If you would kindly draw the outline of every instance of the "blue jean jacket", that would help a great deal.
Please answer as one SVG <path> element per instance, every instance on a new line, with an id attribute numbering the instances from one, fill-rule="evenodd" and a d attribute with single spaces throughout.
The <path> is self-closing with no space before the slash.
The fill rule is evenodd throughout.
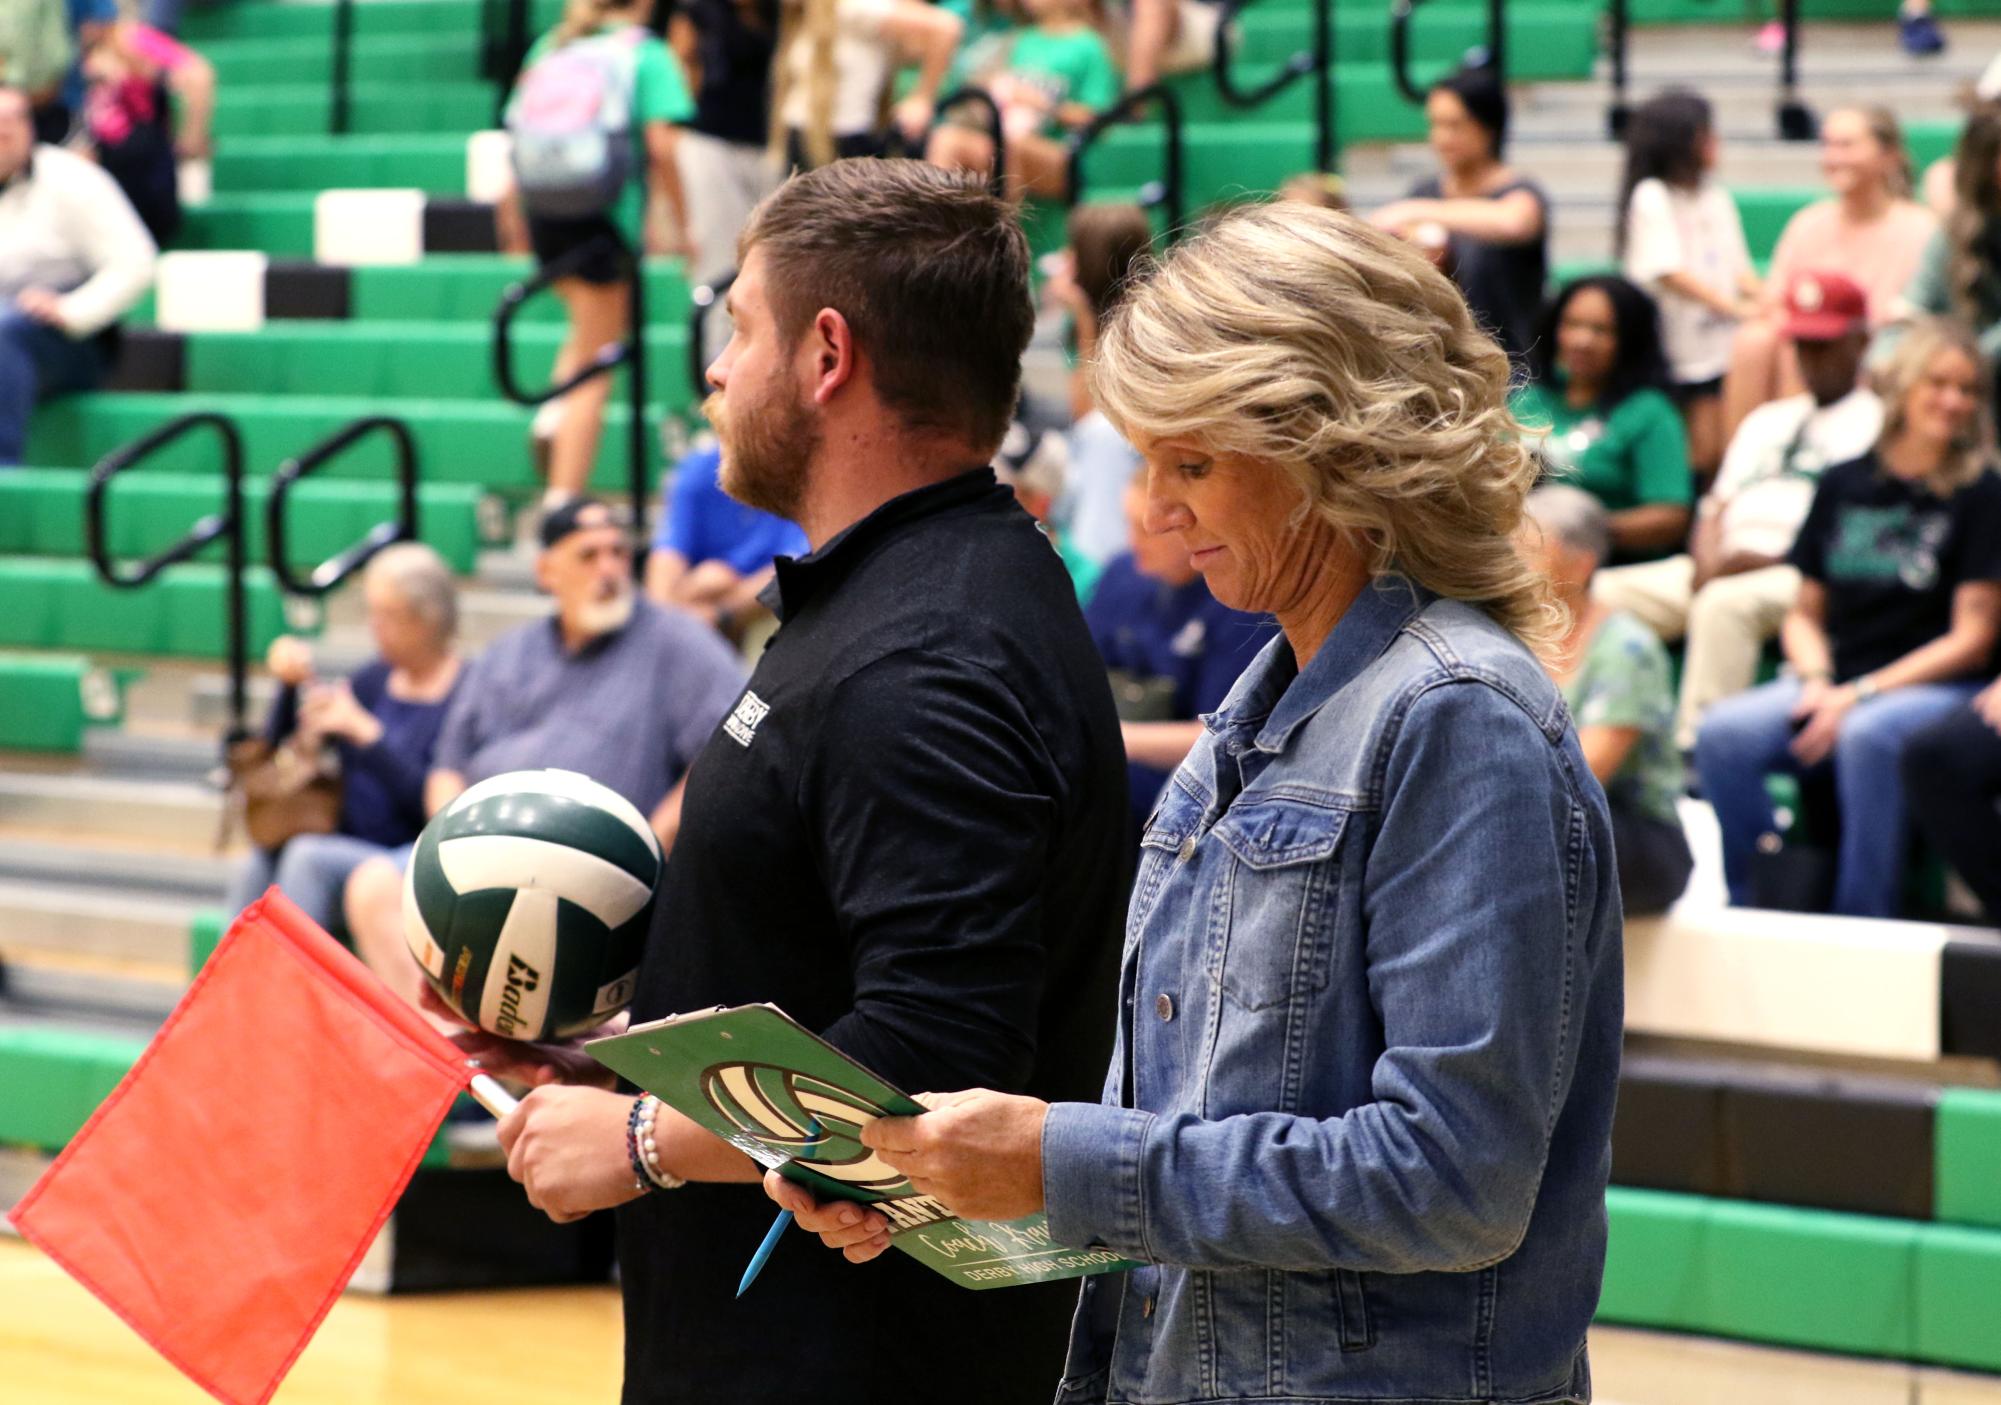
<path id="1" fill-rule="evenodd" d="M 1302 674 L 1282 638 L 1253 661 L 1149 820 L 1125 938 L 1118 1042 L 1102 1105 L 1056 1104 L 1043 1131 L 1044 1184 L 1053 1239 L 1112 1248 L 1147 1265 L 1084 1286 L 1060 1401 L 1172 1405 L 1199 1401 L 1536 1402 L 1590 1398 L 1584 1338 L 1599 1295 L 1606 1235 L 1604 1200 L 1622 1028 L 1621 916 L 1608 814 L 1557 690 L 1528 651 L 1481 612 L 1385 578 L 1364 591 Z"/>

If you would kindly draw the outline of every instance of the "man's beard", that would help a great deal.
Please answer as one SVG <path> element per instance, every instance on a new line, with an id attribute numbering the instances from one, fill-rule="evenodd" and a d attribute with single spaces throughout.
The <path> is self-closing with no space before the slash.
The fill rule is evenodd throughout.
<path id="1" fill-rule="evenodd" d="M 623 628 L 631 619 L 636 603 L 635 591 L 628 586 L 621 589 L 611 597 L 591 601 L 578 607 L 576 613 L 577 626 L 594 637 L 614 633 Z"/>
<path id="2" fill-rule="evenodd" d="M 770 393 L 746 412 L 734 415 L 725 409 L 723 395 L 717 391 L 705 400 L 702 412 L 718 434 L 722 449 L 719 484 L 729 496 L 748 506 L 796 523 L 803 504 L 809 465 L 820 445 L 822 433 L 812 413 L 796 400 L 780 392 Z"/>

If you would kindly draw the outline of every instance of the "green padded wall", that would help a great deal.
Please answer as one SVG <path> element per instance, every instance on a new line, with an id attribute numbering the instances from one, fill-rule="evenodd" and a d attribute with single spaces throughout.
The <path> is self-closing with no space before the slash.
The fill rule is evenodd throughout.
<path id="1" fill-rule="evenodd" d="M 0 1143 L 55 1150 L 66 1144 L 129 1069 L 143 1048 L 143 1041 L 46 1027 L 0 1029 L 0 1085 L 9 1091 L 0 1101 Z"/>
<path id="2" fill-rule="evenodd" d="M 1918 1313 L 1915 1352 L 1924 1361 L 2001 1372 L 2001 1234 L 1988 1231 L 1936 1225 L 1926 1227 L 1917 1248 Z"/>
<path id="3" fill-rule="evenodd" d="M 91 725 L 114 725 L 122 719 L 122 690 L 118 676 L 112 671 L 94 668 L 89 659 L 80 655 L 0 653 L 0 748 L 75 755 L 81 750 L 85 729 Z"/>

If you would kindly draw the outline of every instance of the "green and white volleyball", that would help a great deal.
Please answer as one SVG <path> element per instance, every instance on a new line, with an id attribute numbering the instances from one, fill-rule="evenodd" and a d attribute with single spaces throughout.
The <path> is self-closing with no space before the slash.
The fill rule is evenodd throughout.
<path id="1" fill-rule="evenodd" d="M 430 821 L 419 838 L 406 873 L 403 903 L 406 941 L 437 993 L 471 1023 L 502 1037 L 533 1040 L 568 1037 L 593 1028 L 629 1005 L 663 862 L 658 840 L 640 812 L 616 792 L 575 772 L 542 770 L 507 773 L 473 785 Z"/>

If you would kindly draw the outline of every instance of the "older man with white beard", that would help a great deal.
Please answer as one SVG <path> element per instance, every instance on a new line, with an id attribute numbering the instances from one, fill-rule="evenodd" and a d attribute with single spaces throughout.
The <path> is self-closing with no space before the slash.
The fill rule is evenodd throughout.
<path id="1" fill-rule="evenodd" d="M 679 829 L 684 773 L 742 691 L 744 666 L 720 637 L 685 612 L 662 609 L 637 594 L 627 529 L 603 502 L 582 497 L 555 509 L 543 519 L 536 581 L 554 599 L 554 615 L 499 637 L 473 662 L 447 713 L 425 789 L 426 808 L 434 815 L 472 784 L 509 771 L 554 767 L 579 772 L 615 790 L 648 816 L 665 852 Z M 357 951 L 388 983 L 419 1005 L 424 982 L 403 941 L 400 878 L 408 851 L 357 868 L 348 885 L 343 909 Z"/>

